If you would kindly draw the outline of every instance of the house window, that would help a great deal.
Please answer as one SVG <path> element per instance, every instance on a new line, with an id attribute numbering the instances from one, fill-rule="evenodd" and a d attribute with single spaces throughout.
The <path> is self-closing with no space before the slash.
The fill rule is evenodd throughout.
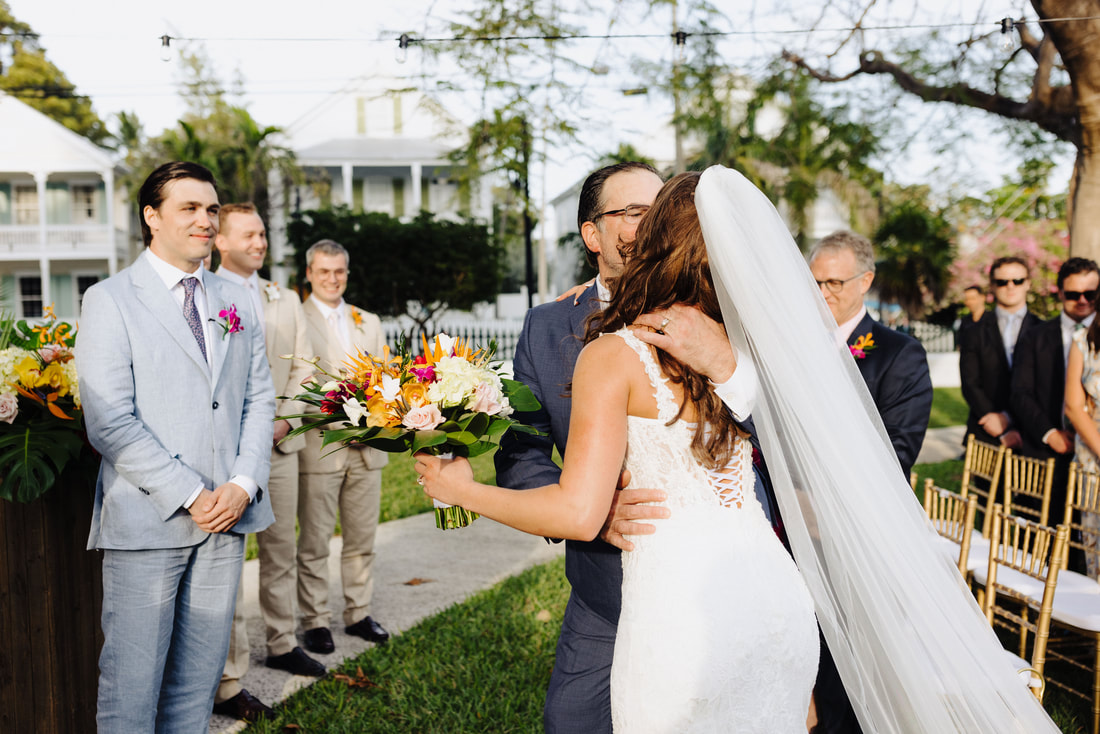
<path id="1" fill-rule="evenodd" d="M 17 186 L 13 187 L 14 208 L 16 225 L 37 225 L 39 221 L 39 212 L 37 188 L 33 186 Z"/>
<path id="2" fill-rule="evenodd" d="M 77 313 L 82 313 L 82 303 L 85 292 L 93 285 L 99 282 L 99 275 L 77 275 L 75 278 L 77 290 Z"/>
<path id="3" fill-rule="evenodd" d="M 88 185 L 72 185 L 71 190 L 72 201 L 71 222 L 75 224 L 93 223 L 97 222 L 96 201 L 96 187 Z"/>
<path id="4" fill-rule="evenodd" d="M 18 281 L 19 301 L 22 318 L 37 318 L 43 316 L 42 281 L 40 275 L 32 276 L 19 276 Z"/>

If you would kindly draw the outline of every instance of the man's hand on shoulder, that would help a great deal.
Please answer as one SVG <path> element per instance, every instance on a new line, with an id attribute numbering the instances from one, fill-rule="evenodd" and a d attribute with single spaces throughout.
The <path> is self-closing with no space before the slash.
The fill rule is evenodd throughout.
<path id="1" fill-rule="evenodd" d="M 189 509 L 192 519 L 204 532 L 218 533 L 230 530 L 240 519 L 250 502 L 249 494 L 240 486 L 230 481 L 211 491 L 203 491 Z"/>
<path id="2" fill-rule="evenodd" d="M 707 316 L 697 307 L 674 304 L 670 308 L 640 316 L 634 323 L 649 327 L 653 331 L 639 330 L 635 332 L 638 338 L 660 349 L 687 366 L 718 384 L 726 382 L 734 373 L 737 362 L 723 325 Z"/>
<path id="3" fill-rule="evenodd" d="M 642 535 L 653 534 L 657 528 L 651 524 L 638 522 L 638 520 L 669 518 L 669 510 L 665 506 L 644 504 L 663 501 L 668 497 L 665 491 L 653 489 L 629 489 L 623 488 L 614 493 L 608 516 L 598 536 L 609 544 L 624 551 L 632 551 L 634 547 L 633 543 L 625 539 L 624 535 Z M 630 482 L 630 472 L 625 470 L 620 478 L 620 487 L 624 487 Z"/>

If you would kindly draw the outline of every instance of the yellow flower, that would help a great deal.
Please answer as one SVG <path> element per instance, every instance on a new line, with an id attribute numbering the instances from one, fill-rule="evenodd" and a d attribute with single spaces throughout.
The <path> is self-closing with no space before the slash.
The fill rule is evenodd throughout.
<path id="1" fill-rule="evenodd" d="M 41 375 L 40 365 L 37 359 L 31 356 L 27 356 L 15 365 L 15 370 L 19 377 L 19 381 L 24 387 L 33 389 L 39 385 L 38 381 Z"/>
<path id="2" fill-rule="evenodd" d="M 853 348 L 857 350 L 867 351 L 875 346 L 871 332 L 870 332 L 857 338 L 856 342 L 853 344 Z"/>
<path id="3" fill-rule="evenodd" d="M 428 395 L 427 385 L 419 382 L 413 379 L 406 382 L 401 388 L 401 395 L 410 408 L 425 405 L 429 402 Z"/>
<path id="4" fill-rule="evenodd" d="M 392 405 L 385 402 L 379 393 L 367 401 L 368 413 L 366 417 L 366 423 L 368 427 L 395 427 L 401 422 Z"/>

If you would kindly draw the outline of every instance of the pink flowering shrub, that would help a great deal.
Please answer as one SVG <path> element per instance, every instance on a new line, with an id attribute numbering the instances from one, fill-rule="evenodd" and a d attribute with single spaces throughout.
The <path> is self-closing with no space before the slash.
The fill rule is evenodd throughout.
<path id="1" fill-rule="evenodd" d="M 986 234 L 979 236 L 979 246 L 969 253 L 960 255 L 950 267 L 950 282 L 946 298 L 947 303 L 960 302 L 964 288 L 976 284 L 989 291 L 989 269 L 995 259 L 1006 256 L 1019 256 L 1028 263 L 1031 275 L 1030 310 L 1045 318 L 1055 315 L 1060 307 L 1057 296 L 1057 271 L 1068 257 L 1069 239 L 1063 220 L 1045 220 L 1029 222 L 1014 222 L 1008 219 L 984 225 Z"/>

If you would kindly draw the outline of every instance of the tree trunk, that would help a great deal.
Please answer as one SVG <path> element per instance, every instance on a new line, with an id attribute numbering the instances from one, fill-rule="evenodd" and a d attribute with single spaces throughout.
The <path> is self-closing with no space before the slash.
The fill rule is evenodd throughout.
<path id="1" fill-rule="evenodd" d="M 1100 58 L 1095 51 L 1100 40 L 1100 20 L 1075 20 L 1043 24 L 1044 31 L 1053 39 L 1070 78 L 1078 122 L 1077 155 L 1068 193 L 1068 213 L 1070 237 L 1070 254 L 1100 261 Z M 1099 3 L 1093 0 L 1032 0 L 1032 4 L 1041 19 L 1062 18 L 1086 18 L 1098 15 Z"/>

